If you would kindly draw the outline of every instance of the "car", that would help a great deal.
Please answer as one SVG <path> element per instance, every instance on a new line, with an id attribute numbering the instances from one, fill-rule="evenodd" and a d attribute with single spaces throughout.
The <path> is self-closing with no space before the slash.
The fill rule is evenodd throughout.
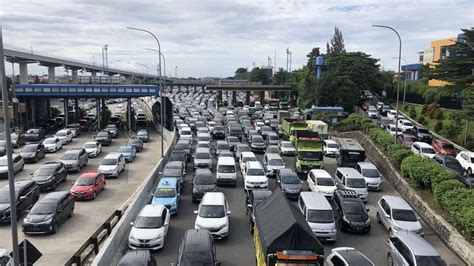
<path id="1" fill-rule="evenodd" d="M 454 157 L 457 155 L 457 151 L 452 143 L 449 142 L 445 140 L 438 139 L 434 139 L 432 142 L 432 146 L 435 151 L 440 154 L 445 155 L 450 155 Z"/>
<path id="2" fill-rule="evenodd" d="M 177 142 L 174 146 L 173 151 L 181 151 L 185 153 L 187 160 L 189 163 L 191 156 L 191 145 L 190 140 L 186 139 L 181 139 L 177 141 Z"/>
<path id="3" fill-rule="evenodd" d="M 80 124 L 78 123 L 70 123 L 72 124 L 68 124 L 66 128 L 70 130 L 73 134 L 73 138 L 75 138 L 79 136 L 80 136 L 81 132 Z"/>
<path id="4" fill-rule="evenodd" d="M 181 192 L 179 180 L 174 177 L 161 177 L 152 197 L 152 204 L 157 205 L 155 204 L 163 205 L 168 209 L 171 215 L 177 215 L 179 204 Z"/>
<path id="5" fill-rule="evenodd" d="M 113 177 L 118 178 L 118 177 L 123 170 L 124 172 L 125 166 L 125 160 L 123 155 L 119 153 L 109 153 L 104 157 L 100 163 L 98 170 L 98 172 L 102 174 L 106 177 Z"/>
<path id="6" fill-rule="evenodd" d="M 465 174 L 468 176 L 472 176 L 474 172 L 474 152 L 466 151 L 462 151 L 456 155 L 456 158 L 461 165 L 464 170 L 465 170 Z"/>
<path id="7" fill-rule="evenodd" d="M 24 170 L 24 161 L 21 155 L 17 154 L 12 154 L 13 168 L 13 174 L 15 174 L 20 171 Z M 8 178 L 8 165 L 7 156 L 5 155 L 0 157 L 0 178 Z"/>
<path id="8" fill-rule="evenodd" d="M 24 134 L 11 133 L 11 141 L 13 148 L 18 148 L 24 145 L 25 145 L 26 141 Z"/>
<path id="9" fill-rule="evenodd" d="M 225 130 L 223 126 L 218 124 L 216 124 L 211 132 L 212 138 L 215 139 L 225 139 Z"/>
<path id="10" fill-rule="evenodd" d="M 118 132 L 119 130 L 116 124 L 108 124 L 104 130 L 109 132 L 112 138 L 117 138 L 118 136 Z"/>
<path id="11" fill-rule="evenodd" d="M 182 151 L 176 150 L 172 150 L 171 155 L 170 153 L 169 161 L 179 161 L 183 163 L 185 170 L 187 167 L 187 159 L 186 154 Z"/>
<path id="12" fill-rule="evenodd" d="M 95 139 L 95 141 L 99 143 L 103 146 L 109 146 L 112 142 L 112 138 L 109 132 L 107 131 L 99 131 L 96 136 Z"/>
<path id="13" fill-rule="evenodd" d="M 249 217 L 249 223 L 250 233 L 253 234 L 254 232 L 255 215 L 255 211 L 256 207 L 262 203 L 268 198 L 272 195 L 272 191 L 268 190 L 250 190 L 247 192 L 246 199 L 246 213 Z"/>
<path id="14" fill-rule="evenodd" d="M 369 201 L 368 200 L 368 190 L 365 178 L 358 172 L 354 168 L 344 167 L 337 167 L 335 174 L 335 179 L 338 184 L 338 187 L 345 189 L 349 189 L 355 191 L 360 198 L 365 202 Z"/>
<path id="15" fill-rule="evenodd" d="M 6 153 L 6 141 L 4 140 L 0 140 L 0 157 L 5 155 Z"/>
<path id="16" fill-rule="evenodd" d="M 216 255 L 216 249 L 214 245 L 214 241 L 212 235 L 209 230 L 203 229 L 190 229 L 185 232 L 178 250 L 177 260 L 176 265 L 221 265 L 217 262 Z"/>
<path id="17" fill-rule="evenodd" d="M 212 192 L 216 191 L 216 184 L 215 178 L 212 172 L 207 168 L 199 168 L 195 170 L 194 176 L 192 182 L 192 202 L 195 203 L 200 201 L 204 195 L 204 194 L 208 192 Z"/>
<path id="18" fill-rule="evenodd" d="M 229 146 L 231 152 L 235 151 L 235 149 L 236 145 L 240 144 L 240 141 L 238 137 L 232 136 L 227 136 L 227 139 L 226 140 Z"/>
<path id="19" fill-rule="evenodd" d="M 423 127 L 420 127 L 415 125 L 413 128 L 414 134 L 418 141 L 427 143 L 431 145 L 433 138 L 431 132 L 427 129 Z"/>
<path id="20" fill-rule="evenodd" d="M 101 154 L 102 150 L 102 146 L 99 142 L 95 141 L 90 141 L 85 143 L 84 143 L 83 147 L 86 151 L 87 155 L 88 153 L 89 158 L 94 158 Z"/>
<path id="21" fill-rule="evenodd" d="M 243 152 L 250 152 L 251 150 L 248 144 L 240 143 L 235 146 L 235 159 L 237 162 L 240 157 L 240 154 Z"/>
<path id="22" fill-rule="evenodd" d="M 144 206 L 137 217 L 135 221 L 131 223 L 132 227 L 129 234 L 128 245 L 130 249 L 144 249 L 157 250 L 163 248 L 164 246 L 168 231 L 170 222 L 170 214 L 168 209 L 163 205 L 154 205 L 150 204 Z"/>
<path id="23" fill-rule="evenodd" d="M 436 155 L 436 151 L 432 148 L 432 146 L 424 142 L 416 141 L 418 142 L 414 142 L 411 147 L 411 151 L 416 155 L 424 156 L 425 157 L 432 158 Z"/>
<path id="24" fill-rule="evenodd" d="M 184 176 L 186 175 L 186 168 L 184 162 L 182 161 L 168 160 L 168 161 L 164 167 L 163 169 L 177 169 L 179 170 L 181 175 Z"/>
<path id="25" fill-rule="evenodd" d="M 117 265 L 118 266 L 129 266 L 133 265 L 150 266 L 157 266 L 157 264 L 156 260 L 149 250 L 128 250 L 120 259 Z"/>
<path id="26" fill-rule="evenodd" d="M 267 134 L 266 140 L 266 144 L 269 145 L 278 145 L 280 141 L 278 136 L 275 132 L 271 132 Z"/>
<path id="27" fill-rule="evenodd" d="M 308 174 L 307 179 L 309 190 L 315 192 L 321 192 L 325 197 L 330 198 L 333 196 L 334 192 L 337 188 L 335 181 L 327 171 L 322 169 L 312 169 Z"/>
<path id="28" fill-rule="evenodd" d="M 271 153 L 269 154 L 265 154 L 263 158 L 263 165 L 267 176 L 271 177 L 275 177 L 279 170 L 285 168 L 286 163 L 283 160 L 278 154 Z"/>
<path id="29" fill-rule="evenodd" d="M 327 140 L 323 140 L 323 144 L 324 156 L 329 157 L 337 157 L 339 153 L 339 148 L 336 142 L 336 141 L 329 139 L 325 139 Z"/>
<path id="30" fill-rule="evenodd" d="M 337 222 L 338 220 L 339 229 L 342 231 L 348 231 L 361 232 L 368 233 L 371 229 L 371 221 L 363 202 L 356 192 L 354 190 L 346 189 L 337 189 L 334 193 L 333 200 L 336 213 L 338 217 Z"/>
<path id="31" fill-rule="evenodd" d="M 59 138 L 62 142 L 63 145 L 66 145 L 71 142 L 73 138 L 73 134 L 71 130 L 69 129 L 63 129 L 61 130 L 60 130 L 54 134 L 54 137 Z"/>
<path id="32" fill-rule="evenodd" d="M 265 141 L 264 140 L 262 136 L 258 135 L 252 135 L 250 145 L 252 152 L 257 153 L 257 152 L 262 153 L 265 151 L 266 147 Z"/>
<path id="33" fill-rule="evenodd" d="M 196 148 L 194 156 L 194 169 L 199 168 L 212 168 L 212 156 L 210 150 L 207 148 Z"/>
<path id="34" fill-rule="evenodd" d="M 88 131 L 90 127 L 91 123 L 92 122 L 88 122 L 90 121 L 86 119 L 81 119 L 80 121 L 79 119 L 80 129 L 82 131 Z"/>
<path id="35" fill-rule="evenodd" d="M 268 187 L 268 179 L 264 170 L 260 163 L 257 161 L 247 161 L 244 168 L 243 178 L 244 182 L 244 190 L 257 189 L 267 189 Z"/>
<path id="36" fill-rule="evenodd" d="M 379 112 L 378 114 L 377 110 L 368 110 L 367 114 L 369 118 L 376 119 L 380 118 L 379 117 Z"/>
<path id="37" fill-rule="evenodd" d="M 63 145 L 62 142 L 59 138 L 55 137 L 48 137 L 50 138 L 46 138 L 42 143 L 43 144 L 45 148 L 45 152 L 53 153 L 61 149 Z"/>
<path id="38" fill-rule="evenodd" d="M 408 265 L 419 266 L 423 265 L 438 266 L 446 266 L 446 263 L 434 247 L 419 235 L 412 232 L 403 231 L 397 232 L 386 241 L 386 248 L 387 254 L 386 256 L 388 265 Z"/>
<path id="39" fill-rule="evenodd" d="M 245 166 L 248 161 L 254 161 L 258 162 L 258 161 L 254 153 L 252 152 L 242 152 L 239 158 L 239 167 L 240 165 L 241 174 L 243 175 L 245 171 Z"/>
<path id="40" fill-rule="evenodd" d="M 228 185 L 236 186 L 237 182 L 237 173 L 236 164 L 232 154 L 228 154 L 232 156 L 225 156 L 224 152 L 222 152 L 218 159 L 216 170 L 216 184 L 219 185 L 230 184 Z"/>
<path id="41" fill-rule="evenodd" d="M 210 232 L 214 239 L 220 239 L 227 238 L 229 233 L 229 216 L 231 213 L 226 199 L 224 193 L 220 192 L 208 192 L 204 194 L 198 209 L 193 212 L 197 215 L 195 222 L 194 229 L 206 229 Z"/>
<path id="42" fill-rule="evenodd" d="M 364 178 L 368 189 L 376 190 L 381 191 L 381 187 L 382 183 L 381 175 L 376 166 L 373 164 L 369 162 L 358 162 L 355 168 Z"/>
<path id="43" fill-rule="evenodd" d="M 472 187 L 474 183 L 474 177 L 471 176 L 466 174 L 466 172 L 458 160 L 452 156 L 448 155 L 436 154 L 433 158 L 434 162 L 435 161 L 453 173 L 457 179 L 463 183 L 467 188 L 472 188 Z"/>
<path id="44" fill-rule="evenodd" d="M 91 171 L 93 172 L 88 172 L 80 175 L 77 179 L 73 184 L 72 188 L 70 189 L 70 193 L 74 200 L 91 200 L 96 199 L 98 193 L 105 189 L 106 183 L 104 175 L 96 171 Z"/>
<path id="45" fill-rule="evenodd" d="M 333 209 L 327 198 L 323 194 L 319 192 L 314 192 L 304 191 L 299 194 L 298 200 L 298 208 L 311 229 L 315 236 L 322 241 L 330 241 L 335 242 L 337 239 L 337 232 L 336 225 L 334 217 Z"/>
<path id="46" fill-rule="evenodd" d="M 269 154 L 273 154 L 280 155 L 280 150 L 278 146 L 276 145 L 269 145 L 265 150 L 265 155 Z"/>
<path id="47" fill-rule="evenodd" d="M 136 137 L 140 139 L 145 143 L 148 143 L 150 139 L 149 140 L 149 136 L 148 133 L 146 129 L 141 129 L 137 132 Z"/>
<path id="48" fill-rule="evenodd" d="M 218 140 L 216 143 L 216 155 L 219 156 L 220 152 L 226 150 L 230 151 L 230 146 L 227 142 L 227 141 L 222 140 Z"/>
<path id="49" fill-rule="evenodd" d="M 144 144 L 142 140 L 137 138 L 130 138 L 128 142 L 128 145 L 131 145 L 135 147 L 136 151 L 137 152 L 141 152 L 143 150 Z"/>
<path id="50" fill-rule="evenodd" d="M 41 159 L 45 157 L 45 148 L 43 144 L 41 143 L 34 143 L 32 144 L 28 144 L 24 146 L 20 154 L 22 156 L 25 163 L 35 163 L 39 161 Z"/>
<path id="51" fill-rule="evenodd" d="M 34 181 L 30 180 L 15 180 L 15 192 L 17 215 L 17 219 L 19 219 L 23 213 L 27 212 L 39 199 L 40 195 L 40 189 Z M 9 186 L 8 184 L 0 188 L 0 224 L 5 223 L 11 223 L 10 210 L 10 195 Z"/>
<path id="52" fill-rule="evenodd" d="M 399 142 L 405 146 L 407 147 L 411 147 L 416 140 L 417 140 L 415 136 L 409 133 L 408 133 L 405 132 L 398 136 L 398 142 Z"/>
<path id="53" fill-rule="evenodd" d="M 352 247 L 338 247 L 332 249 L 330 254 L 325 258 L 325 265 L 332 266 L 348 266 L 355 265 L 374 266 L 375 264 L 363 254 L 359 251 Z"/>
<path id="54" fill-rule="evenodd" d="M 75 202 L 71 196 L 67 191 L 61 191 L 59 192 L 51 192 L 35 203 L 23 221 L 22 226 L 22 231 L 26 234 L 41 234 L 48 233 L 55 234 L 58 230 L 59 225 L 65 222 L 74 215 Z"/>
<path id="55" fill-rule="evenodd" d="M 0 249 L 0 262 L 2 265 L 9 266 L 13 266 L 14 264 L 14 259 L 10 256 L 9 252 L 5 249 Z"/>
<path id="56" fill-rule="evenodd" d="M 55 191 L 58 184 L 67 180 L 67 171 L 64 164 L 60 162 L 49 162 L 44 164 L 37 168 L 35 172 L 31 174 L 32 176 L 32 180 L 39 186 L 40 190 L 44 191 L 49 190 Z"/>
<path id="57" fill-rule="evenodd" d="M 83 148 L 79 148 L 77 149 L 73 149 L 69 150 L 64 153 L 59 157 L 59 161 L 63 163 L 65 165 L 68 172 L 80 172 L 81 168 L 86 166 L 88 162 L 88 155 L 85 149 Z"/>
<path id="58" fill-rule="evenodd" d="M 46 133 L 44 129 L 40 127 L 36 128 L 32 128 L 28 129 L 24 135 L 25 141 L 28 142 L 34 142 L 41 141 L 44 137 Z"/>
<path id="59" fill-rule="evenodd" d="M 379 200 L 376 205 L 377 211 L 377 222 L 385 227 L 388 231 L 390 236 L 393 236 L 394 233 L 400 231 L 410 231 L 419 234 L 423 237 L 423 232 L 419 217 L 408 203 L 400 197 L 396 196 L 383 195 Z"/>
<path id="60" fill-rule="evenodd" d="M 119 147 L 118 152 L 122 154 L 124 156 L 126 163 L 131 162 L 135 159 L 136 155 L 136 151 L 135 146 L 129 145 L 126 144 Z"/>
<path id="61" fill-rule="evenodd" d="M 289 141 L 283 141 L 283 140 L 278 143 L 278 146 L 280 155 L 285 156 L 293 156 L 296 154 L 296 150 L 292 143 Z"/>
<path id="62" fill-rule="evenodd" d="M 396 126 L 395 124 L 389 124 L 386 130 L 387 130 L 387 132 L 392 136 L 398 135 L 396 136 L 398 136 L 402 134 L 403 132 L 401 128 Z"/>
<path id="63" fill-rule="evenodd" d="M 402 130 L 404 132 L 408 130 L 412 130 L 414 126 L 412 122 L 406 119 L 401 119 L 398 121 L 398 125 Z"/>
<path id="64" fill-rule="evenodd" d="M 298 176 L 295 172 L 288 168 L 281 168 L 276 174 L 276 182 L 278 187 L 282 190 L 285 195 L 286 196 L 291 199 L 297 199 L 299 196 L 302 189 L 302 180 L 301 182 Z"/>

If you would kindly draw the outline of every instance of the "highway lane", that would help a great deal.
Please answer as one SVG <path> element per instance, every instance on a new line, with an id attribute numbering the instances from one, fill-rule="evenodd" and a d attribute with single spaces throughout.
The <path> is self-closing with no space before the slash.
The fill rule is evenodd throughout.
<path id="1" fill-rule="evenodd" d="M 249 232 L 248 219 L 245 213 L 245 195 L 240 171 L 238 171 L 238 180 L 237 187 L 218 187 L 218 191 L 224 192 L 230 206 L 232 213 L 230 217 L 230 231 L 228 239 L 215 241 L 218 259 L 224 265 L 255 265 L 255 251 L 252 236 Z M 325 255 L 329 255 L 332 248 L 345 246 L 354 247 L 366 255 L 377 265 L 386 265 L 386 257 L 385 244 L 389 234 L 384 227 L 376 223 L 376 203 L 383 194 L 401 196 L 385 178 L 381 192 L 369 191 L 369 201 L 366 205 L 369 210 L 372 228 L 368 234 L 359 234 L 338 232 L 338 240 L 334 243 L 323 242 L 325 249 Z M 190 183 L 193 173 L 192 164 L 188 164 L 185 180 L 186 184 L 181 199 L 178 216 L 172 217 L 168 234 L 164 248 L 153 253 L 159 264 L 168 265 L 175 262 L 181 239 L 187 229 L 194 228 L 195 216 L 193 212 L 199 205 L 191 203 L 191 188 Z M 461 259 L 447 247 L 428 225 L 422 221 L 426 239 L 436 248 L 449 265 L 465 265 Z M 325 169 L 333 176 L 337 166 L 335 159 L 325 157 Z M 283 157 L 288 167 L 294 169 L 294 157 Z M 275 179 L 270 179 L 270 189 L 274 190 L 276 186 Z M 213 171 L 215 175 L 216 158 L 214 158 Z M 303 182 L 303 189 L 308 190 L 306 181 Z M 263 155 L 259 154 L 256 156 L 261 160 Z M 291 202 L 296 205 L 296 201 Z"/>

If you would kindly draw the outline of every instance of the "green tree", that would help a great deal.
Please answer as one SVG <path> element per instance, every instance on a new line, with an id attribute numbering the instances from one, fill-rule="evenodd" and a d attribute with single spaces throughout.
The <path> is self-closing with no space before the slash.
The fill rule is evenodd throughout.
<path id="1" fill-rule="evenodd" d="M 249 71 L 245 68 L 241 67 L 239 68 L 235 71 L 235 75 L 244 74 L 248 72 Z"/>
<path id="2" fill-rule="evenodd" d="M 466 128 L 469 128 L 469 123 L 471 123 L 474 119 L 474 91 L 472 88 L 468 88 L 463 91 L 462 96 L 462 106 L 464 115 L 466 122 Z M 469 138 L 468 136 L 464 136 L 464 145 L 467 145 L 467 141 Z"/>
<path id="3" fill-rule="evenodd" d="M 327 46 L 329 49 L 328 54 L 331 53 L 344 53 L 346 52 L 345 49 L 344 41 L 342 33 L 336 25 L 334 35 L 330 42 L 330 47 L 329 45 Z"/>
<path id="4" fill-rule="evenodd" d="M 252 71 L 248 73 L 247 79 L 254 82 L 260 82 L 264 85 L 268 85 L 270 81 L 266 73 L 263 69 L 257 67 L 253 69 L 252 70 Z"/>
<path id="5" fill-rule="evenodd" d="M 307 108 L 316 103 L 317 96 L 317 92 L 316 79 L 313 71 L 307 66 L 305 66 L 299 70 L 293 71 L 288 83 L 290 87 L 298 92 L 298 97 L 297 104 L 299 108 Z"/>
<path id="6" fill-rule="evenodd" d="M 335 72 L 331 72 L 330 74 L 326 75 L 318 89 L 318 104 L 325 106 L 339 106 L 343 107 L 347 111 L 352 112 L 355 103 L 354 99 L 358 99 L 360 94 L 360 90 L 357 86 L 355 82 L 352 81 L 350 76 L 344 75 L 339 75 Z"/>
<path id="7" fill-rule="evenodd" d="M 314 47 L 308 55 L 307 53 L 307 56 L 308 60 L 306 65 L 311 69 L 315 70 L 315 61 L 318 56 L 320 56 L 320 51 L 319 47 Z"/>
<path id="8" fill-rule="evenodd" d="M 273 76 L 273 85 L 284 85 L 285 83 L 286 72 L 283 68 L 279 68 L 278 71 L 275 72 Z"/>

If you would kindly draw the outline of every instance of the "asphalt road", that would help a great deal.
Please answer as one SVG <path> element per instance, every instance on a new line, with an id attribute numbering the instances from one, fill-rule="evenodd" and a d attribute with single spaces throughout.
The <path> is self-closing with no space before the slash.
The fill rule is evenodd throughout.
<path id="1" fill-rule="evenodd" d="M 216 240 L 217 258 L 224 265 L 255 265 L 255 252 L 252 236 L 249 232 L 248 219 L 245 213 L 245 195 L 240 170 L 238 174 L 237 187 L 218 187 L 218 191 L 224 192 L 230 206 L 232 213 L 230 217 L 230 231 L 228 239 Z M 388 233 L 385 228 L 376 222 L 376 210 L 375 205 L 382 195 L 400 195 L 385 179 L 380 192 L 370 191 L 367 206 L 371 220 L 372 228 L 368 234 L 358 234 L 338 232 L 338 240 L 334 243 L 322 243 L 325 248 L 325 255 L 329 255 L 332 248 L 345 246 L 354 247 L 363 253 L 377 265 L 386 265 L 386 257 L 385 244 L 388 237 Z M 185 187 L 181 199 L 178 215 L 171 219 L 169 232 L 163 249 L 153 253 L 159 265 L 169 265 L 176 262 L 176 257 L 184 232 L 188 229 L 194 228 L 195 215 L 193 211 L 199 206 L 191 202 L 191 183 L 193 172 L 192 163 L 189 162 L 185 179 Z M 425 238 L 434 246 L 449 265 L 465 265 L 459 257 L 446 247 L 432 229 L 422 222 L 425 233 Z M 337 166 L 334 158 L 325 158 L 325 169 L 333 176 Z M 294 169 L 294 157 L 283 157 L 288 167 Z M 270 179 L 270 189 L 274 190 L 276 186 L 275 179 Z M 215 175 L 216 161 L 215 157 L 213 171 Z M 307 185 L 305 181 L 303 188 L 307 190 Z M 256 155 L 261 160 L 263 155 Z"/>

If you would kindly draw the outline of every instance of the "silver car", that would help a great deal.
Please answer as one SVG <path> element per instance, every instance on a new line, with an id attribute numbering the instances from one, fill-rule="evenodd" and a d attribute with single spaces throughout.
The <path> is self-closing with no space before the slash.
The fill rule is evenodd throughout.
<path id="1" fill-rule="evenodd" d="M 385 195 L 378 201 L 377 206 L 377 222 L 385 226 L 391 236 L 398 231 L 410 231 L 418 234 L 423 235 L 423 231 L 419 218 L 409 204 L 405 200 L 400 197 L 396 196 L 391 196 Z"/>
<path id="2" fill-rule="evenodd" d="M 210 150 L 207 148 L 196 148 L 196 150 L 194 156 L 194 168 L 212 168 L 212 156 Z"/>
<path id="3" fill-rule="evenodd" d="M 81 168 L 87 165 L 88 161 L 88 155 L 85 149 L 83 148 L 78 148 L 80 149 L 75 149 L 67 151 L 59 158 L 59 161 L 63 163 L 68 171 L 68 172 L 72 172 L 74 171 L 79 172 Z"/>
<path id="4" fill-rule="evenodd" d="M 381 179 L 381 175 L 377 168 L 374 164 L 367 162 L 358 162 L 355 168 L 364 178 L 368 189 L 381 191 L 381 187 L 382 181 Z"/>

